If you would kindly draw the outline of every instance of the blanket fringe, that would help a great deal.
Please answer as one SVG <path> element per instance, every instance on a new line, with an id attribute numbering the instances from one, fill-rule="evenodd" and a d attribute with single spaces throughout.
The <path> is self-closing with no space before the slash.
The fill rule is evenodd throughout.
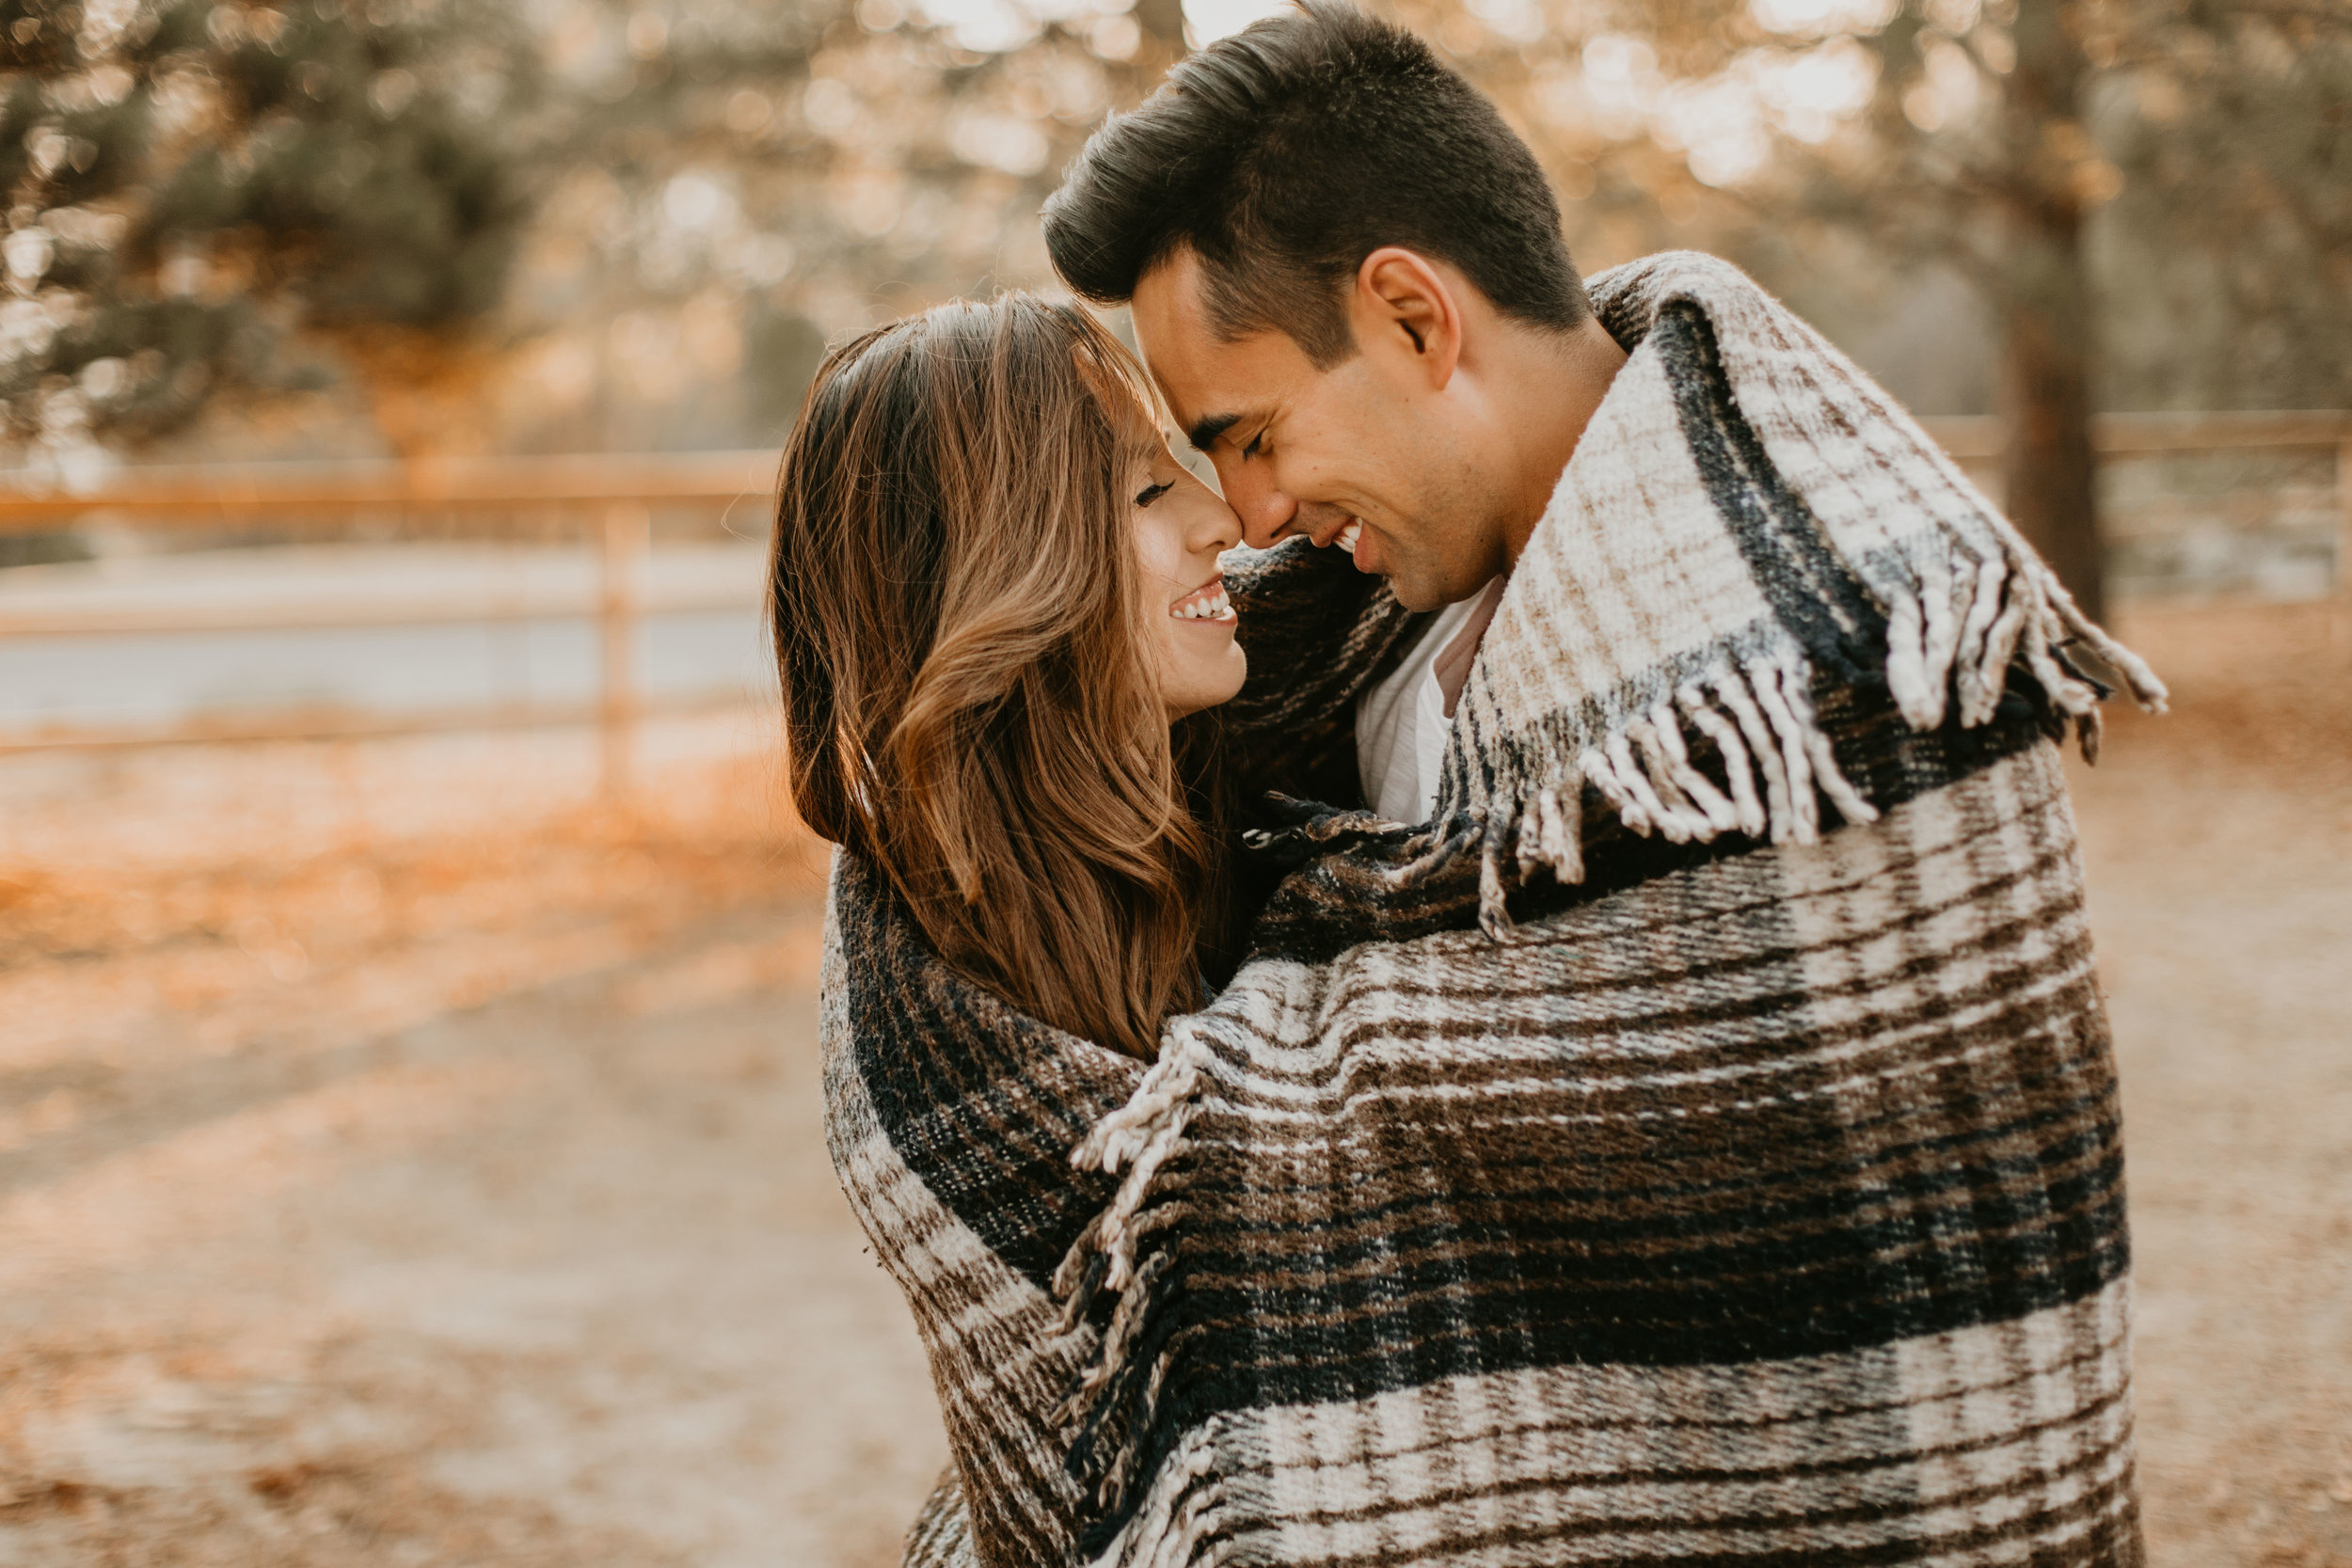
<path id="1" fill-rule="evenodd" d="M 1585 871 L 1581 847 L 1584 790 L 1588 784 L 1631 832 L 1677 843 L 1708 842 L 1732 832 L 1785 844 L 1814 842 L 1821 832 L 1818 798 L 1825 796 L 1850 823 L 1874 822 L 1879 813 L 1843 775 L 1811 705 L 1809 670 L 1799 655 L 1732 660 L 1689 680 L 1600 741 L 1523 781 L 1497 781 L 1496 797 L 1517 805 L 1493 814 L 1481 879 L 1481 923 L 1491 937 L 1509 927 L 1501 863 L 1505 844 L 1521 880 L 1542 867 L 1565 883 L 1581 882 Z M 1703 771 L 1692 755 L 1692 737 L 1713 747 L 1722 777 Z"/>
<path id="2" fill-rule="evenodd" d="M 1200 1540 L 1211 1532 L 1227 1498 L 1215 1443 L 1197 1435 L 1189 1450 L 1178 1454 L 1152 1481 L 1157 1495 L 1121 1534 L 1124 1541 L 1149 1543 L 1149 1556 L 1131 1560 L 1135 1568 L 1176 1568 L 1196 1561 Z"/>
<path id="3" fill-rule="evenodd" d="M 1057 1415 L 1075 1434 L 1072 1461 L 1105 1510 L 1114 1509 L 1137 1478 L 1139 1445 L 1166 1381 L 1169 1362 L 1164 1343 L 1144 1362 L 1148 1331 L 1165 1323 L 1165 1301 L 1176 1254 L 1146 1243 L 1184 1218 L 1190 1206 L 1168 1199 L 1161 1170 L 1183 1147 L 1213 1050 L 1194 1020 L 1175 1020 L 1160 1056 L 1124 1105 L 1102 1117 L 1069 1156 L 1074 1168 L 1125 1175 L 1110 1201 L 1089 1223 L 1059 1264 L 1051 1284 L 1063 1306 L 1057 1332 L 1074 1335 L 1104 1291 L 1120 1296 L 1100 1341 Z"/>
<path id="4" fill-rule="evenodd" d="M 1999 705 L 2010 663 L 2021 658 L 2059 711 L 2078 724 L 2094 715 L 2103 692 L 2062 664 L 2061 649 L 2079 643 L 2117 673 L 2138 704 L 2152 712 L 2164 712 L 2169 693 L 2146 663 L 2087 617 L 2057 577 L 2015 534 L 2013 527 L 1988 510 L 1986 518 L 1999 529 L 2004 551 L 1979 562 L 1963 555 L 1920 573 L 1918 593 L 1895 596 L 1888 606 L 1886 673 L 1890 692 L 1905 720 L 1917 731 L 1933 730 L 1945 721 L 1949 698 L 1963 727 L 1987 723 Z"/>
<path id="5" fill-rule="evenodd" d="M 1480 881 L 1480 924 L 1491 938 L 1508 933 L 1506 860 L 1522 881 L 1541 867 L 1565 884 L 1585 879 L 1581 844 L 1586 785 L 1635 833 L 1704 844 L 1731 832 L 1785 845 L 1818 841 L 1822 798 L 1850 824 L 1872 823 L 1879 812 L 1842 773 L 1812 704 L 1813 669 L 1800 653 L 1727 657 L 1562 761 L 1563 746 L 1539 772 L 1493 780 Z M 2097 758 L 2103 689 L 2068 663 L 2065 649 L 2079 645 L 2113 671 L 2142 707 L 2162 713 L 2169 693 L 2145 662 L 2085 616 L 2056 576 L 2018 540 L 2004 537 L 2005 551 L 1980 562 L 1963 554 L 1917 574 L 1918 593 L 1895 595 L 1887 606 L 1885 679 L 1898 710 L 1913 730 L 1930 732 L 1953 718 L 1967 728 L 1994 719 L 2014 664 L 2030 673 L 2091 761 Z M 1704 771 L 1692 758 L 1693 737 L 1712 747 L 1722 776 Z"/>

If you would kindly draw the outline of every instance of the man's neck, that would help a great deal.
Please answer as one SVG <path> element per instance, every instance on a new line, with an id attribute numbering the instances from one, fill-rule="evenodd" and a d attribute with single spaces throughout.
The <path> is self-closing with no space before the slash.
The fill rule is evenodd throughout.
<path id="1" fill-rule="evenodd" d="M 1628 356 L 1597 318 L 1590 318 L 1568 333 L 1525 330 L 1513 333 L 1506 373 L 1518 388 L 1518 419 L 1510 495 L 1511 513 L 1504 542 L 1510 562 L 1516 565 L 1593 416 Z"/>

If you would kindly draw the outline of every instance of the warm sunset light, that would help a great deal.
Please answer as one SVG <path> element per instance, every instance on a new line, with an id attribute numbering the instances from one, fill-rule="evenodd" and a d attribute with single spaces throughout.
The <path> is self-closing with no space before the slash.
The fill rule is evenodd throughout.
<path id="1" fill-rule="evenodd" d="M 2352 1568 L 2352 10 L 2333 0 L 0 0 L 0 1568 Z"/>

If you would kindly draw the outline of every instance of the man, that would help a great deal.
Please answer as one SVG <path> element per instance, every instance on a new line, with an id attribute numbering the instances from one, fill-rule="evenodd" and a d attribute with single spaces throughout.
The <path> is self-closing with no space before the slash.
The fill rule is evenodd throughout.
<path id="1" fill-rule="evenodd" d="M 2154 706 L 2162 687 L 2096 626 L 1900 409 L 1813 331 L 1721 261 L 1670 254 L 1578 282 L 1535 163 L 1487 103 L 1408 34 L 1328 0 L 1310 1 L 1184 60 L 1150 102 L 1098 132 L 1046 210 L 1047 243 L 1065 279 L 1095 300 L 1130 303 L 1146 361 L 1263 553 L 1227 568 L 1252 673 L 1225 726 L 1245 782 L 1287 793 L 1253 844 L 1287 875 L 1255 921 L 1248 958 L 1212 1006 L 1167 1026 L 1152 1070 L 1112 1088 L 1100 1053 L 1055 1037 L 948 1072 L 975 1107 L 857 1145 L 871 1208 L 930 1216 L 893 1266 L 958 1287 L 931 1350 L 957 1465 L 909 1545 L 912 1562 L 1611 1564 L 2135 1564 L 2140 1556 L 2130 1441 L 2128 1266 L 2115 1086 L 2055 736 L 2094 737 L 2098 688 L 2070 659 L 2088 651 Z M 876 926 L 843 923 L 837 962 L 888 973 Z M 930 1006 L 920 1064 L 956 1063 L 957 1009 Z M 1035 1179 L 1076 1127 L 1074 1193 Z"/>
<path id="2" fill-rule="evenodd" d="M 1091 142 L 1043 215 L 1049 247 L 1067 282 L 1092 300 L 1132 304 L 1137 339 L 1182 429 L 1212 464 L 1254 547 L 1298 536 L 1349 551 L 1359 572 L 1382 576 L 1402 607 L 1438 613 L 1360 703 L 1356 728 L 1363 799 L 1387 817 L 1421 822 L 1433 805 L 1448 721 L 1505 572 L 1523 547 L 1626 353 L 1596 318 L 1562 238 L 1556 201 L 1534 157 L 1485 99 L 1412 38 L 1337 8 L 1321 8 L 1196 56 L 1188 85 L 1112 123 Z"/>

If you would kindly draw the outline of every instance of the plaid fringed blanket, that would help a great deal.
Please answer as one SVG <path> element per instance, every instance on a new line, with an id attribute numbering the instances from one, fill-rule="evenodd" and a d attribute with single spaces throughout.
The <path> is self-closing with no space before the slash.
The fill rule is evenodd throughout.
<path id="1" fill-rule="evenodd" d="M 2126 1250 L 2116 1093 L 2055 736 L 2097 735 L 2088 654 L 2153 706 L 2163 691 L 2137 659 L 2083 621 L 2045 570 L 1898 407 L 1819 337 L 1724 263 L 1677 254 L 1595 279 L 1603 322 L 1632 349 L 1510 583 L 1461 703 L 1437 817 L 1418 826 L 1299 802 L 1259 847 L 1294 869 L 1258 920 L 1249 960 L 1210 1009 L 1173 1022 L 1151 1069 L 1040 1026 L 944 972 L 864 867 L 837 863 L 825 987 L 830 1131 L 841 1180 L 930 1348 L 956 1465 L 909 1543 L 914 1563 L 1622 1564 L 2136 1563 L 2139 1554 L 2130 1442 Z M 1299 777 L 1333 800 L 1349 706 L 1414 622 L 1341 562 L 1293 545 L 1232 574 L 1259 674 L 1232 715 L 1261 783 Z"/>

